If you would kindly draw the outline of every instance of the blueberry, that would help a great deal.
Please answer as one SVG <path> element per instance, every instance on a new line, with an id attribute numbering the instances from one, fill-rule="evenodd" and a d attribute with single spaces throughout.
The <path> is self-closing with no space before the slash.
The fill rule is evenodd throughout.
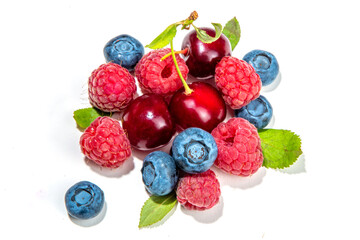
<path id="1" fill-rule="evenodd" d="M 270 84 L 275 80 L 279 73 L 279 65 L 277 60 L 273 54 L 269 52 L 261 50 L 254 50 L 244 55 L 243 60 L 247 62 L 253 66 L 256 72 L 257 72 L 261 79 L 263 87 L 264 86 L 266 86 Z"/>
<path id="2" fill-rule="evenodd" d="M 213 164 L 216 158 L 217 158 L 218 150 L 215 140 L 211 134 L 199 128 L 187 128 L 176 136 L 173 143 L 172 148 L 172 155 L 174 159 L 177 166 L 185 172 L 193 174 L 196 173 L 201 173 L 207 171 Z"/>
<path id="3" fill-rule="evenodd" d="M 104 55 L 107 62 L 112 62 L 120 65 L 130 71 L 134 70 L 135 66 L 144 54 L 144 48 L 142 44 L 136 39 L 131 36 L 126 34 L 122 34 L 112 39 L 105 45 L 104 50 Z"/>
<path id="4" fill-rule="evenodd" d="M 154 151 L 146 156 L 143 162 L 143 165 L 141 170 L 142 174 L 142 179 L 148 192 L 154 195 L 159 196 L 163 196 L 169 194 L 175 187 L 177 183 L 178 179 L 178 172 L 173 158 L 168 154 L 162 151 Z"/>
<path id="5" fill-rule="evenodd" d="M 90 182 L 86 181 L 81 181 L 69 188 L 65 195 L 65 204 L 69 215 L 77 219 L 89 219 L 94 217 L 98 215 L 101 211 L 104 205 L 104 194 L 102 190 L 96 185 Z"/>
<path id="6" fill-rule="evenodd" d="M 235 110 L 235 116 L 238 117 L 243 118 L 247 120 L 254 125 L 257 129 L 261 129 L 267 126 L 271 119 L 273 114 L 273 110 L 271 105 L 267 99 L 263 96 L 261 94 L 258 98 L 250 102 L 250 103 L 243 107 L 237 110 Z"/>

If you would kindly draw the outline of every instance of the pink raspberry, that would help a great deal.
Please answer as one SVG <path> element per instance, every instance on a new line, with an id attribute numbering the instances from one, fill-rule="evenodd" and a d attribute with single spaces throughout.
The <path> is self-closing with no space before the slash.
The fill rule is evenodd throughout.
<path id="1" fill-rule="evenodd" d="M 251 101 L 259 97 L 262 84 L 259 76 L 251 65 L 244 61 L 230 56 L 226 56 L 228 57 L 223 57 L 216 67 L 215 72 L 215 80 L 217 87 L 221 90 L 223 98 L 228 105 L 233 109 L 238 109 L 246 105 Z"/>
<path id="2" fill-rule="evenodd" d="M 133 98 L 136 92 L 135 78 L 128 72 L 128 70 L 115 63 L 107 63 L 101 65 L 98 69 L 94 70 L 89 78 L 88 83 L 88 90 L 90 103 L 95 107 L 105 112 L 115 112 L 120 111 L 126 107 Z"/>
<path id="3" fill-rule="evenodd" d="M 220 123 L 211 133 L 217 143 L 218 149 L 218 156 L 214 163 L 214 165 L 228 173 L 241 176 L 248 176 L 256 172 L 262 165 L 263 161 L 263 157 L 260 138 L 257 131 L 256 127 L 246 120 L 242 118 L 232 118 L 225 122 Z"/>
<path id="4" fill-rule="evenodd" d="M 116 120 L 109 117 L 99 117 L 93 121 L 89 127 L 85 130 L 80 139 L 80 144 L 82 153 L 97 164 L 104 167 L 112 168 L 116 168 L 120 166 L 123 162 L 131 156 L 131 150 L 130 143 L 124 131 L 121 127 L 119 121 Z"/>
<path id="5" fill-rule="evenodd" d="M 153 93 L 165 95 L 173 93 L 183 86 L 180 78 L 178 74 L 172 57 L 170 56 L 161 61 L 161 59 L 163 56 L 171 52 L 171 49 L 167 48 L 165 49 L 160 49 L 154 50 L 144 55 L 136 66 L 135 71 L 135 75 L 139 82 L 141 88 L 144 93 Z M 176 59 L 181 73 L 185 80 L 187 79 L 187 75 L 189 70 L 183 59 L 178 55 L 176 55 Z"/>
<path id="6" fill-rule="evenodd" d="M 204 210 L 209 209 L 219 202 L 220 194 L 221 196 L 220 186 L 219 182 L 214 172 L 210 169 L 205 172 L 197 174 L 186 174 L 179 180 L 178 185 L 176 192 L 178 201 L 182 205 L 187 209 L 194 210 Z"/>

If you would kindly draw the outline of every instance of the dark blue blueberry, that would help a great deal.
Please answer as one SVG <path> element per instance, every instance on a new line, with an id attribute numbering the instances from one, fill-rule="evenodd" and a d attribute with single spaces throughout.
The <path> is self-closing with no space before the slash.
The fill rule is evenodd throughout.
<path id="1" fill-rule="evenodd" d="M 254 50 L 244 55 L 243 60 L 247 62 L 253 66 L 256 72 L 257 72 L 261 79 L 263 87 L 264 86 L 266 86 L 270 84 L 275 80 L 279 73 L 279 65 L 277 60 L 273 54 L 269 52 L 261 50 Z"/>
<path id="2" fill-rule="evenodd" d="M 267 99 L 263 96 L 261 94 L 258 98 L 250 102 L 250 103 L 243 107 L 237 110 L 235 110 L 235 116 L 238 117 L 243 118 L 247 120 L 254 125 L 257 129 L 261 129 L 267 126 L 271 119 L 273 114 L 273 110 L 271 105 Z"/>
<path id="3" fill-rule="evenodd" d="M 142 44 L 136 39 L 131 36 L 126 34 L 122 34 L 112 39 L 105 45 L 104 50 L 104 55 L 107 62 L 111 62 L 116 63 L 129 70 L 130 71 L 134 70 L 135 66 L 144 54 L 144 48 Z"/>
<path id="4" fill-rule="evenodd" d="M 102 190 L 96 185 L 90 182 L 86 181 L 82 181 L 77 183 L 70 188 L 68 190 L 65 195 L 65 204 L 69 215 L 77 219 L 89 219 L 94 217 L 98 215 L 101 211 L 104 205 L 104 194 Z"/>
<path id="5" fill-rule="evenodd" d="M 215 140 L 211 134 L 199 128 L 187 128 L 176 136 L 173 143 L 172 148 L 172 155 L 174 159 L 177 166 L 185 172 L 194 174 L 195 173 L 201 173 L 207 171 L 213 164 L 216 158 L 217 158 L 218 150 Z"/>
<path id="6" fill-rule="evenodd" d="M 148 192 L 154 195 L 159 196 L 163 196 L 169 194 L 175 187 L 177 183 L 178 179 L 178 172 L 173 158 L 168 154 L 164 152 L 160 151 L 154 151 L 146 156 L 143 162 L 143 165 L 141 170 L 142 174 L 142 179 Z"/>

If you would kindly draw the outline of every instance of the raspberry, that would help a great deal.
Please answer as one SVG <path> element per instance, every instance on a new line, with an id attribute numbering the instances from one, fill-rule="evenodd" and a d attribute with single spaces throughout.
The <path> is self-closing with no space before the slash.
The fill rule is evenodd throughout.
<path id="1" fill-rule="evenodd" d="M 218 156 L 214 163 L 214 165 L 228 173 L 241 176 L 248 176 L 256 172 L 262 165 L 263 161 L 263 157 L 260 138 L 257 131 L 256 127 L 246 120 L 242 118 L 231 118 L 226 123 L 222 122 L 211 133 L 216 141 L 218 148 Z"/>
<path id="2" fill-rule="evenodd" d="M 136 92 L 136 88 L 135 81 L 134 77 L 128 72 L 128 70 L 115 63 L 109 63 L 105 64 L 102 64 L 98 69 L 94 70 L 89 78 L 88 85 L 88 90 L 90 103 L 95 107 L 103 111 L 108 112 L 115 112 L 120 111 L 126 107 L 133 98 Z"/>
<path id="3" fill-rule="evenodd" d="M 259 97 L 261 88 L 261 80 L 259 76 L 251 65 L 244 61 L 238 59 L 234 57 L 226 56 L 228 57 L 223 57 L 216 67 L 215 72 L 215 81 L 217 86 L 221 91 L 224 99 L 227 104 L 233 109 L 238 109 L 246 105 L 251 101 Z"/>
<path id="4" fill-rule="evenodd" d="M 85 156 L 93 161 L 97 164 L 104 167 L 112 168 L 116 168 L 120 166 L 124 161 L 130 157 L 131 153 L 130 143 L 124 131 L 121 127 L 119 121 L 116 120 L 109 117 L 99 117 L 93 121 L 89 127 L 85 130 L 80 139 L 81 150 Z"/>
<path id="5" fill-rule="evenodd" d="M 205 172 L 197 174 L 186 174 L 179 180 L 178 185 L 176 192 L 178 201 L 182 205 L 187 209 L 194 210 L 204 210 L 209 209 L 219 202 L 220 194 L 221 196 L 220 186 L 219 182 L 214 172 L 210 169 Z"/>
<path id="6" fill-rule="evenodd" d="M 178 74 L 172 57 L 170 56 L 161 61 L 161 59 L 163 56 L 171 52 L 171 49 L 167 48 L 165 49 L 160 49 L 154 50 L 144 55 L 136 66 L 135 71 L 135 75 L 139 82 L 141 88 L 144 93 L 153 93 L 165 95 L 173 93 L 183 86 L 180 78 Z M 178 64 L 180 71 L 182 75 L 185 80 L 187 79 L 188 69 L 186 65 L 184 60 L 178 55 L 176 55 L 176 60 Z"/>

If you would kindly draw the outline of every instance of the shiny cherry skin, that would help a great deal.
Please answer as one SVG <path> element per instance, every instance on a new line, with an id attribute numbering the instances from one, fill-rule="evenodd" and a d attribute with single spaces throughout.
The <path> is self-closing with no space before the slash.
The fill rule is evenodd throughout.
<path id="1" fill-rule="evenodd" d="M 226 56 L 230 56 L 232 52 L 230 42 L 225 35 L 221 34 L 220 38 L 215 41 L 211 43 L 204 43 L 197 38 L 196 32 L 197 31 L 193 30 L 187 34 L 183 40 L 182 45 L 182 49 L 188 48 L 187 54 L 185 56 L 186 63 L 189 69 L 189 74 L 196 78 L 201 79 L 206 79 L 214 77 L 216 64 L 220 61 L 222 57 Z M 215 35 L 215 30 L 210 28 L 199 28 L 205 30 L 208 35 L 214 37 Z"/>
<path id="2" fill-rule="evenodd" d="M 140 150 L 152 150 L 166 145 L 172 138 L 175 132 L 175 124 L 168 109 L 167 104 L 162 96 L 154 94 L 144 94 L 131 102 L 124 112 L 122 119 L 122 126 L 125 131 L 132 146 Z"/>
<path id="3" fill-rule="evenodd" d="M 178 90 L 171 99 L 169 106 L 170 112 L 175 122 L 183 129 L 191 127 L 197 127 L 209 132 L 210 132 L 221 122 L 226 118 L 226 105 L 218 90 L 209 84 L 204 82 L 195 82 L 189 85 L 193 92 L 185 95 L 184 88 Z"/>

